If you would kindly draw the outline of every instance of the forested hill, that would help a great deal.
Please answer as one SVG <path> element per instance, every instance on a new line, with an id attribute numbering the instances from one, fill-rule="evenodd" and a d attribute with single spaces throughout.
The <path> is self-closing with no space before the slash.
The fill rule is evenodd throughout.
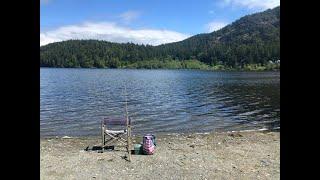
<path id="1" fill-rule="evenodd" d="M 220 30 L 210 33 L 196 35 L 182 41 L 157 46 L 143 45 L 138 45 L 131 43 L 113 43 L 105 41 L 93 40 L 71 40 L 49 44 L 45 46 L 40 46 L 40 67 L 106 67 L 117 68 L 121 67 L 144 68 L 183 68 L 211 66 L 220 66 L 233 68 L 236 67 L 242 67 L 254 64 L 266 65 L 280 59 L 280 7 L 275 8 L 267 10 L 263 12 L 245 16 Z"/>

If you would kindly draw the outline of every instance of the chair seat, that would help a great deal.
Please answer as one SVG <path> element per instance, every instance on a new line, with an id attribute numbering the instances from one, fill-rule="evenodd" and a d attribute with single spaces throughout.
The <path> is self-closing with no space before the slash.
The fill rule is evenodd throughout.
<path id="1" fill-rule="evenodd" d="M 126 132 L 126 130 L 105 130 L 106 133 L 117 134 L 121 134 Z"/>

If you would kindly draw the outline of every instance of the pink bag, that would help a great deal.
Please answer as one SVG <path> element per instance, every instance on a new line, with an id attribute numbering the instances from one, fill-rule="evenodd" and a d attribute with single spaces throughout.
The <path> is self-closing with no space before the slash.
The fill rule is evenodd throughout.
<path id="1" fill-rule="evenodd" d="M 151 135 L 145 135 L 143 138 L 143 150 L 144 154 L 150 155 L 154 154 L 155 148 L 155 146 L 153 140 L 153 136 Z"/>

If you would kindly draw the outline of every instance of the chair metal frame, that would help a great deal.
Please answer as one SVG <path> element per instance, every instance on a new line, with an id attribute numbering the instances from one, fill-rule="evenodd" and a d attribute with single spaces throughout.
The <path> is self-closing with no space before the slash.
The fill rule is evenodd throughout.
<path id="1" fill-rule="evenodd" d="M 132 147 L 131 142 L 132 144 L 131 137 L 132 139 L 131 132 L 131 118 L 127 116 L 125 117 L 127 118 L 104 118 L 101 123 L 102 146 L 102 150 L 103 149 L 107 146 L 114 145 L 116 141 L 117 142 L 120 142 L 125 147 L 128 154 L 128 161 L 131 161 L 131 153 Z M 126 126 L 120 130 L 112 130 L 111 127 L 112 125 L 119 126 Z"/>

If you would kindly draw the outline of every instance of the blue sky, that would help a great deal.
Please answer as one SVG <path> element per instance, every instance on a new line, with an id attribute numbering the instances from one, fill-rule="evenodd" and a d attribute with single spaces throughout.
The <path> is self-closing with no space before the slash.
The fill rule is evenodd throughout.
<path id="1" fill-rule="evenodd" d="M 71 39 L 97 39 L 115 42 L 132 42 L 140 44 L 148 44 L 155 45 L 182 40 L 196 34 L 215 31 L 245 15 L 265 10 L 280 5 L 279 0 L 40 0 L 40 45 L 44 45 L 49 43 Z"/>

